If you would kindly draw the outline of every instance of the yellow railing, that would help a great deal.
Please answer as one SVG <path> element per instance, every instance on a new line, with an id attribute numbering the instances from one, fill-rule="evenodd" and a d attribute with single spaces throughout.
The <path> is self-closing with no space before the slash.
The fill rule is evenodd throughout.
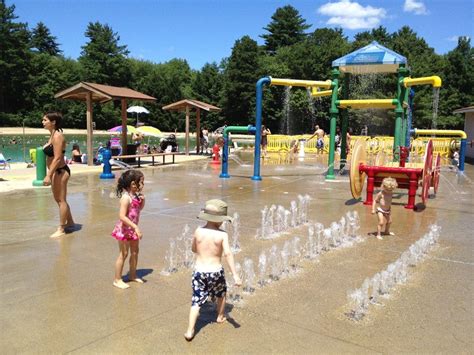
<path id="1" fill-rule="evenodd" d="M 449 158 L 451 154 L 452 141 L 457 139 L 455 138 L 427 137 L 419 137 L 411 141 L 411 154 L 418 156 L 423 156 L 426 145 L 429 139 L 433 141 L 434 154 L 440 154 L 442 158 Z M 362 139 L 366 140 L 367 154 L 377 154 L 382 151 L 388 155 L 392 155 L 393 145 L 393 137 L 375 136 L 377 137 L 361 136 L 352 136 L 350 144 L 352 149 L 355 143 L 358 139 Z M 307 139 L 312 135 L 296 135 L 292 136 L 284 135 L 273 135 L 267 135 L 268 141 L 267 152 L 284 152 L 289 150 L 293 141 L 297 142 L 301 139 Z M 305 142 L 305 153 L 317 153 L 318 151 L 316 147 L 317 139 L 315 138 Z M 329 153 L 329 135 L 324 136 L 324 147 L 322 153 Z"/>

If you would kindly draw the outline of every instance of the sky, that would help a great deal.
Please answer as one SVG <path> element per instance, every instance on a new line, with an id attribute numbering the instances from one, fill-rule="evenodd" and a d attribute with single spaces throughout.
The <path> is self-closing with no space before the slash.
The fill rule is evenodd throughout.
<path id="1" fill-rule="evenodd" d="M 129 57 L 160 63 L 176 58 L 185 59 L 193 69 L 200 70 L 205 63 L 218 62 L 229 56 L 236 41 L 247 34 L 260 44 L 265 44 L 260 35 L 268 33 L 264 29 L 271 21 L 271 17 L 278 8 L 289 4 L 295 8 L 311 27 L 308 32 L 324 27 L 341 27 L 351 41 L 356 33 L 383 25 L 391 34 L 407 24 L 439 54 L 444 54 L 455 48 L 459 36 L 473 37 L 474 30 L 474 0 L 314 0 L 281 1 L 277 0 L 6 0 L 7 6 L 15 5 L 16 21 L 27 23 L 31 30 L 42 21 L 56 38 L 65 56 L 76 59 L 80 56 L 81 48 L 88 40 L 84 35 L 89 22 L 98 22 L 109 25 L 120 37 L 119 44 L 126 45 L 130 52 Z"/>

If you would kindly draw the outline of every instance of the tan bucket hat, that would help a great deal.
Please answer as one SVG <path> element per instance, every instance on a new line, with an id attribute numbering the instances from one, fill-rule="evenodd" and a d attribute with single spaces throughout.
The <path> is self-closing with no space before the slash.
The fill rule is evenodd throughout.
<path id="1" fill-rule="evenodd" d="M 233 218 L 227 215 L 227 211 L 228 207 L 224 201 L 217 199 L 213 199 L 207 201 L 204 209 L 202 209 L 197 218 L 204 220 L 212 222 L 220 223 L 221 222 L 228 221 L 232 222 Z"/>

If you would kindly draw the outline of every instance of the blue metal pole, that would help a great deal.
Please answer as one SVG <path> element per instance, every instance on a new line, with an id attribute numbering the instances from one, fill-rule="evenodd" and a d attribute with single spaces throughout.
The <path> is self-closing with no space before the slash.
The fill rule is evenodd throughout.
<path id="1" fill-rule="evenodd" d="M 257 81 L 256 88 L 256 121 L 255 125 L 256 131 L 254 162 L 254 175 L 250 178 L 255 181 L 261 181 L 262 179 L 260 175 L 260 148 L 261 136 L 262 114 L 262 105 L 263 89 L 263 85 L 271 83 L 271 77 L 263 77 Z"/>
<path id="2" fill-rule="evenodd" d="M 222 159 L 222 170 L 220 175 L 218 176 L 221 178 L 230 178 L 230 176 L 228 173 L 228 151 L 229 141 L 227 128 L 226 128 L 223 133 L 224 145 L 223 144 Z"/>
<path id="3" fill-rule="evenodd" d="M 462 172 L 464 172 L 465 155 L 467 143 L 467 140 L 465 139 L 461 139 L 461 142 L 459 154 L 459 163 L 458 170 Z"/>

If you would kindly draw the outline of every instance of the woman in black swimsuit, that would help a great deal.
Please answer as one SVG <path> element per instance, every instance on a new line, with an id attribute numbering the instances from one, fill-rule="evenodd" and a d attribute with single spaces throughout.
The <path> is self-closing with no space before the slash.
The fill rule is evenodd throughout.
<path id="1" fill-rule="evenodd" d="M 60 220 L 60 224 L 56 232 L 51 235 L 53 238 L 65 235 L 65 229 L 74 226 L 74 221 L 68 204 L 66 200 L 67 190 L 67 184 L 71 174 L 70 170 L 65 161 L 64 156 L 66 143 L 61 129 L 62 118 L 61 114 L 54 112 L 46 114 L 42 119 L 42 123 L 44 128 L 50 131 L 51 134 L 48 143 L 42 148 L 45 154 L 48 171 L 43 183 L 46 186 L 51 185 L 54 198 L 59 207 Z"/>

